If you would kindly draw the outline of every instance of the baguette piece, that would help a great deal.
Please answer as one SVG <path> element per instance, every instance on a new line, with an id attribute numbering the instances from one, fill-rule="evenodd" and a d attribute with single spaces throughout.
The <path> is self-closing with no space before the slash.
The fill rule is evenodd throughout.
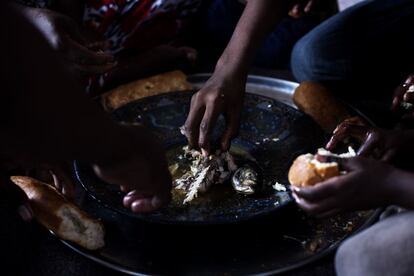
<path id="1" fill-rule="evenodd" d="M 338 124 L 347 118 L 351 117 L 343 104 L 341 104 L 327 88 L 320 84 L 315 82 L 302 82 L 296 89 L 293 96 L 293 101 L 298 108 L 316 121 L 326 133 L 330 133 L 335 129 Z"/>
<path id="2" fill-rule="evenodd" d="M 112 111 L 132 101 L 145 97 L 157 95 L 163 93 L 178 91 L 192 90 L 192 85 L 187 80 L 187 76 L 181 71 L 172 71 L 132 82 L 118 87 L 106 93 L 101 96 L 101 103 L 106 111 Z"/>
<path id="3" fill-rule="evenodd" d="M 12 176 L 11 180 L 25 192 L 29 199 L 30 205 L 33 210 L 35 218 L 45 227 L 50 230 L 62 239 L 74 242 L 87 249 L 94 250 L 104 247 L 104 227 L 101 222 L 91 217 L 75 205 L 69 202 L 53 187 L 47 184 L 32 178 L 23 176 Z"/>

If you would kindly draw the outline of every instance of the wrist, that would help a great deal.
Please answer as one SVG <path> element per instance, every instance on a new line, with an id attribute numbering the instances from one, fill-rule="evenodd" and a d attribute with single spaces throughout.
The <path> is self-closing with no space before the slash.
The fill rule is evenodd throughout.
<path id="1" fill-rule="evenodd" d="M 220 72 L 220 74 L 233 76 L 233 78 L 235 78 L 243 80 L 247 78 L 248 70 L 249 66 L 247 62 L 242 59 L 242 58 L 236 55 L 228 53 L 225 51 L 219 59 L 217 63 L 215 68 L 215 72 Z"/>

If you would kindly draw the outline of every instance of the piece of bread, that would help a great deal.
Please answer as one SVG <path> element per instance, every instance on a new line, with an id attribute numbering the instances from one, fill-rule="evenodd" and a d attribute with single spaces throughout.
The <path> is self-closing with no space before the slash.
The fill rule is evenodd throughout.
<path id="1" fill-rule="evenodd" d="M 296 186 L 301 187 L 312 186 L 329 178 L 339 175 L 339 170 L 338 163 L 334 162 L 320 162 L 316 160 L 314 154 L 304 154 L 297 157 L 290 168 L 288 175 L 288 177 L 290 184 Z"/>
<path id="2" fill-rule="evenodd" d="M 348 147 L 348 151 L 340 154 L 333 153 L 323 148 L 319 148 L 316 155 L 310 154 L 304 154 L 297 157 L 290 168 L 288 174 L 288 179 L 291 185 L 302 187 L 311 186 L 335 176 L 337 176 L 345 172 L 340 172 L 338 163 L 331 160 L 333 159 L 348 158 L 354 157 L 357 155 L 355 151 L 352 147 Z M 326 160 L 326 162 L 322 162 L 318 160 Z"/>
<path id="3" fill-rule="evenodd" d="M 311 117 L 321 126 L 324 131 L 330 133 L 335 129 L 338 124 L 350 116 L 345 107 L 345 106 L 340 103 L 327 88 L 320 84 L 315 82 L 302 82 L 296 89 L 293 96 L 293 101 L 299 109 Z"/>
<path id="4" fill-rule="evenodd" d="M 192 85 L 187 81 L 187 77 L 182 71 L 172 71 L 144 79 L 138 80 L 118 87 L 106 93 L 101 96 L 101 103 L 105 110 L 112 111 L 132 101 L 145 97 L 152 96 L 167 92 L 192 90 Z"/>
<path id="5" fill-rule="evenodd" d="M 47 184 L 32 178 L 23 176 L 12 176 L 11 181 L 21 188 L 28 196 L 30 205 L 33 210 L 35 218 L 44 226 L 50 230 L 62 239 L 74 242 L 87 249 L 94 250 L 104 247 L 104 227 L 101 222 L 91 217 L 75 205 L 69 202 L 53 187 Z"/>

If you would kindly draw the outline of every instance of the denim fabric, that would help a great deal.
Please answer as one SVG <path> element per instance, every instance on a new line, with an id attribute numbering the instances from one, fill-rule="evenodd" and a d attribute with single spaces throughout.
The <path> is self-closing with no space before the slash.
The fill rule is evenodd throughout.
<path id="1" fill-rule="evenodd" d="M 308 15 L 298 19 L 294 19 L 287 16 L 270 34 L 265 40 L 259 49 L 255 60 L 254 65 L 267 68 L 276 69 L 284 69 L 289 67 L 291 51 L 294 45 L 299 39 L 313 28 L 319 24 L 319 19 L 314 16 Z M 204 39 L 206 40 L 209 48 L 207 50 L 218 55 L 223 51 L 230 39 L 240 17 L 244 9 L 244 5 L 236 0 L 212 0 L 204 15 L 202 27 Z"/>
<path id="2" fill-rule="evenodd" d="M 325 82 L 333 82 L 337 81 L 354 85 L 362 85 L 367 89 L 375 90 L 377 87 L 391 89 L 403 81 L 408 74 L 414 72 L 414 0 L 368 0 L 343 11 L 327 20 L 303 37 L 295 46 L 292 55 L 291 64 L 294 75 L 300 81 L 307 80 Z"/>
<path id="3" fill-rule="evenodd" d="M 414 275 L 414 212 L 410 211 L 406 211 L 392 216 L 382 220 L 369 228 L 347 239 L 339 248 L 335 258 L 335 265 L 337 276 L 389 276 L 410 276 Z"/>

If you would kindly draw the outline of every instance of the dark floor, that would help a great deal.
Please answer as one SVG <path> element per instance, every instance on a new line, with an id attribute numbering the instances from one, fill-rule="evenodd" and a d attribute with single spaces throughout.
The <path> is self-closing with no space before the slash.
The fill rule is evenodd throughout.
<path id="1" fill-rule="evenodd" d="M 26 251 L 28 259 L 20 258 L 17 263 L 19 270 L 14 266 L 10 266 L 14 269 L 4 273 L 0 273 L 0 275 L 9 276 L 25 275 L 29 276 L 95 276 L 112 275 L 116 276 L 124 274 L 117 273 L 82 257 L 69 249 L 53 236 L 42 229 L 39 230 L 37 227 L 32 227 L 31 239 L 30 244 L 31 248 Z M 335 275 L 332 263 L 332 255 L 322 260 L 317 263 L 289 273 L 283 275 L 302 276 L 322 276 Z M 8 266 L 10 263 L 1 265 L 3 268 Z M 22 272 L 17 274 L 17 269 Z"/>

